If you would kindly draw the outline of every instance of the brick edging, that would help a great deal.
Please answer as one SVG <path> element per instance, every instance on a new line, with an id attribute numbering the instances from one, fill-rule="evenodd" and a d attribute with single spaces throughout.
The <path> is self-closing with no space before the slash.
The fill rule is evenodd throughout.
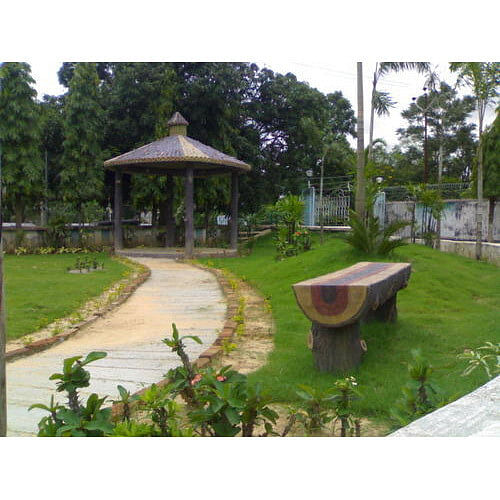
<path id="1" fill-rule="evenodd" d="M 222 347 L 223 343 L 230 340 L 235 336 L 237 325 L 233 318 L 237 314 L 238 308 L 238 295 L 230 285 L 228 280 L 219 269 L 211 268 L 198 263 L 189 262 L 189 264 L 202 270 L 210 272 L 217 280 L 225 297 L 227 307 L 226 310 L 226 318 L 222 329 L 213 343 L 192 362 L 193 368 L 198 369 L 204 368 L 209 365 L 222 354 Z M 116 421 L 120 418 L 122 413 L 123 403 L 119 402 L 114 402 L 112 406 L 112 419 Z M 153 385 L 160 387 L 168 385 L 170 379 L 164 378 Z M 140 397 L 152 386 L 148 386 L 134 393 L 133 396 Z M 139 401 L 135 401 L 129 406 L 134 407 Z"/>
<path id="2" fill-rule="evenodd" d="M 95 312 L 87 319 L 73 326 L 64 332 L 48 338 L 32 342 L 27 346 L 9 351 L 5 353 L 5 357 L 8 362 L 18 358 L 31 355 L 47 349 L 68 339 L 76 334 L 82 329 L 115 309 L 129 298 L 136 289 L 150 277 L 151 271 L 148 267 L 141 264 L 142 268 L 139 275 L 126 286 L 118 298 L 102 310 Z"/>

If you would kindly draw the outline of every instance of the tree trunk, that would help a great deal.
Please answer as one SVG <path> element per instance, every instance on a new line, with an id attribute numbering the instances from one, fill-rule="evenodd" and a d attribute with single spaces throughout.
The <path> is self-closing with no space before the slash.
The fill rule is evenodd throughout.
<path id="1" fill-rule="evenodd" d="M 374 115 L 375 111 L 374 106 L 374 100 L 376 89 L 377 81 L 377 77 L 378 63 L 376 63 L 374 75 L 373 79 L 373 83 L 371 101 L 370 121 L 369 136 L 368 157 L 368 161 L 371 161 L 372 156 L 373 142 L 374 120 Z"/>
<path id="2" fill-rule="evenodd" d="M 15 197 L 15 218 L 16 230 L 21 230 L 24 217 L 24 205 L 22 196 L 20 194 L 16 194 Z"/>
<path id="3" fill-rule="evenodd" d="M 358 322 L 338 328 L 329 328 L 313 322 L 312 327 L 312 350 L 316 368 L 321 372 L 344 372 L 355 368 L 360 364 L 363 351 L 360 341 L 360 327 Z"/>
<path id="4" fill-rule="evenodd" d="M 488 234 L 487 238 L 488 242 L 494 242 L 494 214 L 495 210 L 496 196 L 492 196 L 490 197 L 489 198 L 489 203 L 488 224 Z"/>
<path id="5" fill-rule="evenodd" d="M 482 205 L 483 197 L 483 180 L 482 149 L 482 138 L 483 118 L 481 110 L 481 103 L 478 102 L 479 124 L 479 140 L 477 156 L 477 195 L 478 201 L 476 209 L 476 259 L 480 260 L 482 256 L 482 241 L 483 209 Z"/>
<path id="6" fill-rule="evenodd" d="M 193 256 L 194 242 L 194 197 L 193 174 L 193 168 L 186 168 L 185 187 L 185 257 L 190 260 Z"/>
<path id="7" fill-rule="evenodd" d="M 364 169 L 365 165 L 364 150 L 364 120 L 363 97 L 362 62 L 357 62 L 357 104 L 358 108 L 357 119 L 357 181 L 355 207 L 356 211 L 363 221 L 365 220 L 366 205 L 365 188 L 366 181 Z"/>

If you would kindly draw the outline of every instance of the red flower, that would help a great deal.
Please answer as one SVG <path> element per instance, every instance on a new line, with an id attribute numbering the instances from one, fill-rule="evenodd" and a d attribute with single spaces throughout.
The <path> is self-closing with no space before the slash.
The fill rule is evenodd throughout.
<path id="1" fill-rule="evenodd" d="M 220 375 L 216 377 L 216 380 L 222 382 L 226 380 L 227 378 L 224 376 Z"/>
<path id="2" fill-rule="evenodd" d="M 192 379 L 190 383 L 192 386 L 194 385 L 202 379 L 202 375 L 200 374 L 196 374 L 193 379 Z"/>

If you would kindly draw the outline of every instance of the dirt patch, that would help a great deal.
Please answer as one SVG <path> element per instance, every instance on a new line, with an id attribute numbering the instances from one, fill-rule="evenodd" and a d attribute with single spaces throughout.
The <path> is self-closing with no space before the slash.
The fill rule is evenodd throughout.
<path id="1" fill-rule="evenodd" d="M 250 286 L 245 282 L 233 279 L 234 287 L 237 293 L 239 304 L 244 313 L 236 315 L 236 320 L 238 324 L 237 332 L 234 338 L 225 348 L 226 352 L 216 362 L 216 366 L 220 367 L 228 365 L 240 373 L 247 374 L 255 371 L 266 364 L 268 355 L 274 347 L 273 337 L 274 333 L 274 323 L 268 302 Z"/>

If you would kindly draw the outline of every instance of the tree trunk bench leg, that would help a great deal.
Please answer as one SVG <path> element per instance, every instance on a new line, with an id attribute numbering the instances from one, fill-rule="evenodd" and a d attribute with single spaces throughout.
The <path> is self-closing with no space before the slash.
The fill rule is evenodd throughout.
<path id="1" fill-rule="evenodd" d="M 397 319 L 397 294 L 395 294 L 384 303 L 380 305 L 377 309 L 373 311 L 373 318 L 379 321 L 388 322 L 395 322 Z"/>
<path id="2" fill-rule="evenodd" d="M 313 322 L 312 327 L 312 350 L 316 368 L 321 372 L 328 372 L 347 371 L 355 368 L 360 364 L 363 351 L 360 342 L 360 328 L 359 321 L 352 324 L 337 328 L 329 328 Z"/>

